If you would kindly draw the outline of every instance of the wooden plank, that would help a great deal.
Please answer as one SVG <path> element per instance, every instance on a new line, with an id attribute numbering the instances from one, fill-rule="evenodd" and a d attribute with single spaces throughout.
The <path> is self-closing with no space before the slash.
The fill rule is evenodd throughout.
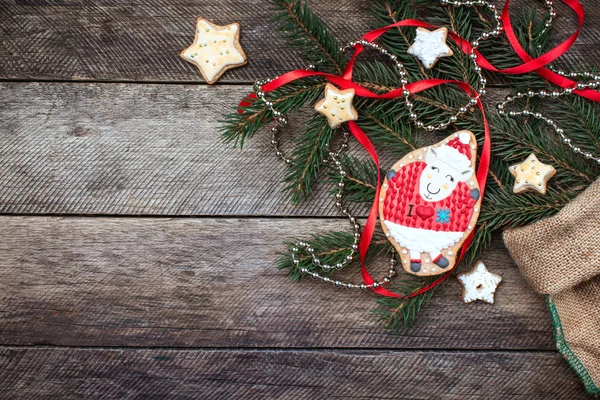
<path id="1" fill-rule="evenodd" d="M 220 82 L 251 82 L 258 78 L 275 76 L 292 69 L 306 66 L 294 50 L 289 47 L 276 31 L 277 24 L 270 20 L 277 10 L 270 1 L 262 0 L 214 0 L 169 2 L 156 0 L 119 2 L 100 0 L 82 2 L 30 0 L 25 1 L 9 0 L 0 3 L 0 79 L 37 80 L 61 80 L 203 82 L 193 66 L 182 61 L 177 54 L 192 42 L 195 17 L 202 16 L 221 24 L 237 21 L 242 25 L 242 43 L 249 59 L 248 66 L 228 72 Z M 311 6 L 343 44 L 357 39 L 369 29 L 370 19 L 366 9 L 370 2 L 366 0 L 352 1 L 319 0 L 310 2 Z M 598 64 L 600 55 L 596 45 L 600 36 L 600 23 L 587 23 L 578 40 L 563 60 L 563 65 L 569 68 Z M 555 23 L 556 43 L 567 38 L 576 29 L 576 19 L 567 7 L 557 4 L 559 14 Z M 586 21 L 599 21 L 600 9 L 596 0 L 585 2 Z M 539 2 L 525 1 L 518 4 L 526 7 L 539 6 Z"/>
<path id="2" fill-rule="evenodd" d="M 218 120 L 251 91 L 249 87 L 221 86 L 93 84 L 3 83 L 0 90 L 0 102 L 3 108 L 0 118 L 3 129 L 0 151 L 0 170 L 4 171 L 0 184 L 0 213 L 48 213 L 196 215 L 222 214 L 283 215 L 312 215 L 322 209 L 329 214 L 333 214 L 331 197 L 322 192 L 320 199 L 298 208 L 283 200 L 280 194 L 286 166 L 275 157 L 267 131 L 241 151 L 221 142 Z"/>
<path id="3" fill-rule="evenodd" d="M 284 251 L 283 240 L 304 237 L 315 231 L 345 231 L 348 227 L 344 221 L 315 219 L 271 219 L 185 218 L 174 219 L 108 218 L 0 217 L 0 345 L 122 346 L 218 347 L 428 348 L 445 349 L 554 349 L 551 324 L 544 299 L 529 288 L 499 240 L 482 257 L 491 270 L 504 276 L 493 306 L 482 303 L 462 304 L 459 281 L 452 279 L 421 314 L 415 327 L 399 337 L 387 332 L 370 312 L 375 308 L 375 294 L 341 289 L 307 279 L 300 283 L 290 282 L 285 273 L 274 268 L 277 252 Z M 381 260 L 370 268 L 375 276 L 384 275 L 388 262 Z M 359 283 L 359 268 L 355 267 L 349 277 Z"/>
<path id="4" fill-rule="evenodd" d="M 221 141 L 218 131 L 219 119 L 249 92 L 250 87 L 222 86 L 101 84 L 32 83 L 0 83 L 0 124 L 3 128 L 0 134 L 0 213 L 162 215 L 281 215 L 336 216 L 328 184 L 321 185 L 312 200 L 293 207 L 281 194 L 286 166 L 275 157 L 268 132 L 264 130 L 248 143 L 242 152 Z M 293 121 L 282 140 L 290 146 L 305 118 L 306 113 Z M 397 160 L 382 151 L 382 166 L 391 165 Z M 504 91 L 490 91 L 489 104 L 506 94 Z M 361 150 L 357 154 L 367 159 L 367 153 Z"/>
<path id="5" fill-rule="evenodd" d="M 12 399 L 73 399 L 77 398 L 96 399 L 166 399 L 319 399 L 332 398 L 355 399 L 390 399 L 407 398 L 466 399 L 582 399 L 586 397 L 581 384 L 559 354 L 542 352 L 472 352 L 372 351 L 278 351 L 123 349 L 38 348 L 0 348 L 0 390 Z"/>
<path id="6" fill-rule="evenodd" d="M 285 71 L 306 66 L 296 52 L 288 46 L 277 31 L 278 24 L 271 20 L 278 10 L 271 1 L 260 0 L 144 1 L 117 2 L 106 0 L 79 2 L 18 1 L 10 0 L 0 3 L 0 79 L 62 80 L 204 82 L 195 68 L 181 59 L 178 54 L 193 42 L 196 17 L 201 16 L 222 25 L 236 21 L 241 24 L 241 42 L 249 61 L 248 66 L 227 72 L 219 82 L 252 82 L 258 78 L 275 76 Z M 313 8 L 331 28 L 332 32 L 344 43 L 368 30 L 368 20 L 362 10 L 367 2 L 325 0 L 312 3 Z"/>

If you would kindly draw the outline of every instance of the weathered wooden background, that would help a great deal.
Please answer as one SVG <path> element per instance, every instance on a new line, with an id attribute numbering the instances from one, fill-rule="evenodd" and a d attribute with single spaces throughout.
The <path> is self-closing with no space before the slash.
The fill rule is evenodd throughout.
<path id="1" fill-rule="evenodd" d="M 0 399 L 100 398 L 105 399 L 236 398 L 475 398 L 572 399 L 585 397 L 581 383 L 554 349 L 551 326 L 543 298 L 528 288 L 498 238 L 482 258 L 490 268 L 504 277 L 495 305 L 461 304 L 459 284 L 453 280 L 422 314 L 416 327 L 398 338 L 386 332 L 368 312 L 375 306 L 372 294 L 341 291 L 310 281 L 294 284 L 272 266 L 283 238 L 347 227 L 333 212 L 324 186 L 315 199 L 298 207 L 289 206 L 280 195 L 283 168 L 272 156 L 267 134 L 250 142 L 243 153 L 219 142 L 218 118 L 250 90 L 250 81 L 304 66 L 296 54 L 279 38 L 270 19 L 274 11 L 268 0 L 134 0 L 1 0 L 0 13 Z M 191 42 L 197 15 L 222 24 L 239 21 L 249 65 L 226 73 L 219 86 L 206 87 L 194 67 L 180 60 L 177 54 Z M 369 26 L 364 10 L 369 1 L 313 0 L 311 4 L 342 42 L 359 37 Z M 574 49 L 561 62 L 568 66 L 599 62 L 600 11 L 595 0 L 587 4 L 588 22 Z M 575 26 L 572 15 L 559 7 L 558 34 L 566 38 Z M 490 98 L 501 98 L 507 89 L 490 89 Z"/>

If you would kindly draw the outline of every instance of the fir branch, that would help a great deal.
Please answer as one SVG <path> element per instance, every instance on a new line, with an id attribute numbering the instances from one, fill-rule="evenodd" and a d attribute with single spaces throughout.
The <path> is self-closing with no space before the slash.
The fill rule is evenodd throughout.
<path id="1" fill-rule="evenodd" d="M 560 125 L 568 128 L 565 131 L 575 144 L 583 150 L 600 155 L 600 108 L 598 103 L 591 102 L 578 96 L 571 96 L 564 98 L 555 106 L 550 108 L 548 115 Z"/>
<path id="2" fill-rule="evenodd" d="M 503 229 L 524 225 L 555 214 L 600 174 L 600 166 L 573 153 L 537 119 L 504 119 L 491 111 L 487 114 L 494 139 L 488 184 L 474 238 L 460 267 L 471 264 L 490 243 L 493 233 Z M 282 12 L 278 17 L 285 35 L 310 63 L 316 64 L 324 60 L 319 69 L 340 74 L 344 65 L 344 59 L 335 40 L 308 7 L 305 1 L 277 0 Z M 402 98 L 394 101 L 357 98 L 354 104 L 359 111 L 359 124 L 379 150 L 401 156 L 423 144 L 410 119 Z M 424 14 L 427 20 L 438 26 L 447 26 L 467 39 L 476 37 L 484 30 L 489 30 L 493 22 L 487 9 L 433 6 L 428 0 L 377 0 L 370 8 L 379 26 Z M 286 178 L 288 194 L 295 203 L 310 194 L 314 183 L 323 169 L 327 169 L 331 180 L 337 183 L 341 178 L 335 168 L 323 168 L 322 162 L 333 132 L 322 115 L 316 114 L 309 120 L 292 156 L 295 163 Z M 558 123 L 579 147 L 597 154 L 600 148 L 600 107 L 576 96 L 568 96 L 551 103 L 530 99 L 515 106 L 546 113 Z M 455 56 L 442 59 L 433 70 L 425 70 L 420 62 L 406 52 L 414 39 L 414 28 L 397 28 L 388 32 L 379 39 L 386 49 L 404 63 L 412 81 L 429 78 L 458 79 L 476 86 L 478 78 L 468 57 L 455 47 Z M 466 96 L 460 89 L 450 86 L 432 88 L 411 97 L 415 111 L 427 125 L 445 121 L 466 103 Z M 559 172 L 551 179 L 547 195 L 512 193 L 514 178 L 507 169 L 509 165 L 521 161 L 534 151 L 542 162 L 553 164 Z M 340 159 L 347 174 L 344 178 L 346 201 L 363 206 L 372 202 L 377 182 L 377 169 L 373 162 L 343 155 Z M 398 333 L 412 325 L 418 313 L 434 295 L 434 289 L 410 299 L 380 298 L 375 312 L 388 328 Z M 546 51 L 552 30 L 544 30 L 544 17 L 534 8 L 513 14 L 513 25 L 519 41 L 528 53 L 534 57 Z M 262 104 L 251 104 L 240 113 L 233 113 L 226 117 L 223 138 L 241 144 L 272 118 Z M 355 80 L 372 91 L 383 93 L 400 87 L 397 71 L 377 57 L 358 63 L 355 68 Z M 293 83 L 280 90 L 272 100 L 281 112 L 293 112 L 305 104 L 315 102 L 322 94 L 323 83 L 318 77 Z M 332 232 L 313 236 L 309 242 L 323 263 L 334 265 L 349 253 L 354 239 L 353 233 Z M 479 50 L 498 68 L 503 69 L 523 63 L 508 44 L 505 37 L 482 41 Z M 300 267 L 323 273 L 308 254 L 301 254 L 299 265 L 294 265 L 290 256 L 282 254 L 277 266 L 288 270 L 293 280 L 301 279 Z M 518 91 L 536 90 L 548 87 L 548 83 L 537 74 L 531 73 L 526 75 L 503 77 Z M 409 274 L 402 274 L 390 289 L 404 293 L 412 293 L 437 278 L 422 279 Z M 482 140 L 481 114 L 475 111 L 462 116 L 450 129 L 470 129 Z M 369 255 L 390 251 L 392 246 L 378 230 Z"/>
<path id="3" fill-rule="evenodd" d="M 541 122 L 535 119 L 530 119 L 524 124 L 519 119 L 492 117 L 493 123 L 492 127 L 493 135 L 502 140 L 496 140 L 493 151 L 495 156 L 507 162 L 520 162 L 532 152 L 536 153 L 542 162 L 549 163 L 557 167 L 557 174 L 553 182 L 560 182 L 563 191 L 570 187 L 586 186 L 593 182 L 598 175 L 599 169 L 596 164 L 574 153 L 566 146 L 558 141 L 556 137 L 549 132 L 547 127 L 543 126 Z M 520 108 L 518 101 L 515 107 Z"/>
<path id="4" fill-rule="evenodd" d="M 376 102 L 360 107 L 361 111 L 358 122 L 359 126 L 365 131 L 374 144 L 386 149 L 393 154 L 402 155 L 416 149 L 420 137 L 415 134 L 407 118 L 400 117 L 406 113 L 403 105 L 397 102 L 385 100 Z"/>
<path id="5" fill-rule="evenodd" d="M 377 182 L 377 169 L 374 163 L 370 160 L 363 160 L 356 157 L 345 155 L 341 155 L 339 159 L 346 174 L 343 179 L 344 187 L 344 200 L 353 203 L 361 203 L 370 204 L 373 200 L 375 194 Z M 339 174 L 339 170 L 333 166 L 329 166 L 329 171 L 330 181 L 337 184 L 342 178 Z M 332 189 L 331 194 L 337 193 L 337 189 Z"/>
<path id="6" fill-rule="evenodd" d="M 384 323 L 386 328 L 394 332 L 399 335 L 406 329 L 411 328 L 418 314 L 421 310 L 431 299 L 439 286 L 419 295 L 408 298 L 404 298 L 382 297 L 377 300 L 378 308 L 372 312 Z M 435 277 L 425 278 L 421 278 L 408 274 L 404 274 L 401 281 L 392 285 L 389 289 L 397 293 L 401 293 L 407 295 L 413 293 L 430 284 L 436 279 Z"/>
<path id="7" fill-rule="evenodd" d="M 245 140 L 253 137 L 258 130 L 273 120 L 272 112 L 266 108 L 262 102 L 252 98 L 245 98 L 249 105 L 244 107 L 236 107 L 234 111 L 226 115 L 219 121 L 221 125 L 219 129 L 222 137 L 225 142 L 231 142 L 235 146 L 243 147 Z M 273 103 L 275 108 L 285 114 L 291 115 L 305 104 L 315 102 L 322 94 L 325 83 L 318 79 L 313 78 L 291 83 L 276 90 L 271 93 L 267 94 L 267 98 Z"/>
<path id="8" fill-rule="evenodd" d="M 355 64 L 353 74 L 353 79 L 363 86 L 381 93 L 388 92 L 397 88 L 400 87 L 400 82 L 398 72 L 390 65 L 377 60 L 367 63 L 359 63 Z M 364 50 L 367 51 L 368 47 Z"/>
<path id="9" fill-rule="evenodd" d="M 485 226 L 485 229 L 490 232 L 497 230 L 525 225 L 543 218 L 549 217 L 555 214 L 566 205 L 569 201 L 575 197 L 577 193 L 573 191 L 563 192 L 552 189 L 550 189 L 544 197 L 530 193 L 525 193 L 517 196 L 512 193 L 512 185 L 507 189 L 502 189 L 493 184 L 489 184 L 485 195 L 481 213 L 479 219 L 479 224 Z"/>
<path id="10" fill-rule="evenodd" d="M 327 149 L 335 131 L 329 125 L 327 121 L 322 114 L 314 114 L 309 120 L 305 128 L 304 133 L 297 142 L 295 149 L 292 154 L 293 164 L 283 181 L 288 184 L 283 190 L 289 197 L 293 203 L 298 203 L 312 193 L 313 185 L 317 178 L 322 167 L 323 160 L 325 159 Z"/>
<path id="11" fill-rule="evenodd" d="M 530 9 L 522 9 L 520 13 L 515 13 L 512 17 L 513 28 L 518 39 L 524 49 L 534 58 L 542 54 L 548 48 L 552 30 L 551 28 L 545 29 L 545 25 L 546 15 L 539 12 L 536 6 Z M 513 50 L 505 35 L 501 37 L 496 39 L 481 42 L 479 49 L 486 59 L 499 69 L 506 69 L 524 63 Z M 511 86 L 519 90 L 527 90 L 527 89 L 538 90 L 543 89 L 549 85 L 539 74 L 533 73 L 514 75 L 502 75 L 499 79 L 508 81 Z M 499 48 L 507 49 L 509 51 L 498 51 Z"/>
<path id="12" fill-rule="evenodd" d="M 281 30 L 286 38 L 289 42 L 292 48 L 299 50 L 303 58 L 312 65 L 318 65 L 321 70 L 341 75 L 345 64 L 345 60 L 343 54 L 337 41 L 329 32 L 316 15 L 310 9 L 306 1 L 294 0 L 274 0 L 274 3 L 283 11 L 273 19 L 281 24 Z"/>
<path id="13" fill-rule="evenodd" d="M 314 255 L 321 260 L 321 265 L 327 264 L 334 267 L 337 263 L 342 263 L 347 255 L 350 254 L 352 246 L 354 242 L 354 234 L 351 232 L 342 232 L 339 231 L 320 234 L 315 234 L 305 241 L 314 249 Z M 292 248 L 295 248 L 295 242 L 286 242 L 285 244 L 288 248 L 288 253 L 278 253 L 280 256 L 276 263 L 277 268 L 288 270 L 288 274 L 293 281 L 298 281 L 305 277 L 301 272 L 301 268 L 305 267 L 311 272 L 316 272 L 322 275 L 331 275 L 335 273 L 336 269 L 326 272 L 319 266 L 315 266 L 312 261 L 312 256 L 304 251 L 299 251 L 298 264 L 294 264 L 291 254 Z M 382 232 L 376 232 L 372 240 L 366 259 L 371 260 L 376 256 L 386 253 L 392 248 Z M 356 259 L 352 263 L 346 264 L 344 268 L 357 263 Z"/>
<path id="14" fill-rule="evenodd" d="M 399 60 L 403 62 L 407 72 L 409 80 L 418 80 L 430 78 L 427 71 L 420 62 L 416 62 L 414 57 L 407 53 L 408 48 L 411 46 L 415 36 L 414 28 L 399 27 L 389 31 L 380 38 L 383 45 L 389 52 L 397 56 Z M 371 13 L 379 23 L 376 27 L 383 25 L 390 25 L 405 19 L 413 19 L 417 17 L 416 11 L 411 7 L 411 3 L 406 0 L 398 1 L 375 1 L 371 8 Z"/>

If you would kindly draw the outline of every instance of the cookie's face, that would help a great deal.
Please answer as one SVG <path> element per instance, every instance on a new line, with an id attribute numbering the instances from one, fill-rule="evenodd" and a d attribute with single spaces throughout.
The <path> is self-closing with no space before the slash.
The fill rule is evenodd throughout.
<path id="1" fill-rule="evenodd" d="M 421 174 L 419 192 L 422 198 L 428 202 L 435 202 L 443 200 L 449 196 L 454 190 L 459 182 L 464 182 L 472 173 L 472 168 L 463 166 L 452 166 L 442 158 L 444 152 L 430 148 L 426 154 L 425 161 L 427 165 Z"/>
<path id="2" fill-rule="evenodd" d="M 422 198 L 428 202 L 435 202 L 440 201 L 448 197 L 456 187 L 459 181 L 458 177 L 454 176 L 456 173 L 452 169 L 448 168 L 446 164 L 436 159 L 432 162 L 427 164 L 427 166 L 422 172 L 420 178 L 420 183 L 419 192 Z"/>

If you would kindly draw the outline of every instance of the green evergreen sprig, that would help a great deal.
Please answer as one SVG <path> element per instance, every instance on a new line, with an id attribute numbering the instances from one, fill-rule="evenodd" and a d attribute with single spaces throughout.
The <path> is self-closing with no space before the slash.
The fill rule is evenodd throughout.
<path id="1" fill-rule="evenodd" d="M 600 108 L 597 103 L 586 100 L 578 96 L 572 96 L 569 98 L 562 98 L 559 102 L 552 103 L 548 113 L 559 125 L 567 128 L 568 134 L 574 143 L 583 150 L 591 152 L 594 154 L 600 154 L 600 137 L 598 133 L 600 132 Z M 588 160 L 582 168 L 588 177 L 593 178 L 597 176 L 600 169 L 600 165 Z"/>
<path id="2" fill-rule="evenodd" d="M 329 167 L 330 182 L 335 185 L 341 180 L 344 184 L 345 200 L 350 203 L 370 205 L 375 195 L 377 182 L 377 168 L 371 160 L 367 160 L 356 157 L 343 154 L 339 159 L 346 174 L 342 180 L 337 168 Z M 335 194 L 338 190 L 332 189 L 331 194 Z"/>
<path id="3" fill-rule="evenodd" d="M 287 39 L 292 48 L 299 51 L 304 59 L 311 64 L 317 66 L 323 71 L 341 75 L 346 62 L 337 40 L 328 31 L 326 27 L 312 11 L 309 7 L 307 2 L 295 0 L 273 0 L 275 4 L 279 7 L 281 12 L 273 19 L 280 23 L 280 29 L 285 39 Z"/>
<path id="4" fill-rule="evenodd" d="M 242 148 L 246 140 L 252 138 L 257 131 L 273 121 L 273 117 L 272 112 L 254 98 L 248 97 L 244 100 L 249 104 L 246 106 L 239 106 L 232 112 L 226 115 L 220 121 L 220 132 L 222 137 L 225 142 L 230 142 L 235 146 Z M 321 97 L 325 83 L 322 80 L 313 78 L 291 83 L 281 87 L 271 93 L 268 94 L 268 98 L 272 100 L 275 108 L 283 113 L 292 115 L 299 109 L 306 104 L 315 102 Z"/>
<path id="5" fill-rule="evenodd" d="M 314 250 L 314 255 L 320 259 L 323 264 L 335 265 L 344 257 L 349 254 L 354 240 L 354 234 L 350 231 L 338 231 L 319 234 L 314 234 L 308 239 L 304 241 L 310 245 Z M 288 252 L 278 253 L 280 257 L 276 260 L 276 265 L 278 269 L 288 270 L 288 274 L 292 280 L 298 281 L 307 276 L 300 272 L 301 268 L 306 268 L 311 272 L 317 272 L 323 276 L 336 274 L 335 268 L 328 272 L 323 271 L 312 263 L 312 256 L 306 252 L 299 252 L 299 264 L 294 264 L 291 255 L 292 249 L 296 246 L 296 242 L 284 242 L 288 248 Z M 374 235 L 374 236 L 366 258 L 368 260 L 386 253 L 390 251 L 390 246 L 389 242 L 381 232 Z M 358 265 L 357 261 L 345 265 L 344 269 L 349 267 Z"/>
<path id="6" fill-rule="evenodd" d="M 319 114 L 313 114 L 307 123 L 303 133 L 296 143 L 292 156 L 293 163 L 284 180 L 287 184 L 284 190 L 289 196 L 293 203 L 298 203 L 311 194 L 315 182 L 318 177 L 325 159 L 328 146 L 334 135 L 335 131 L 331 128 L 326 119 Z"/>
<path id="7" fill-rule="evenodd" d="M 399 335 L 406 329 L 412 327 L 418 314 L 425 305 L 431 300 L 435 293 L 441 287 L 437 287 L 417 296 L 399 299 L 390 297 L 381 297 L 377 299 L 378 308 L 372 311 L 387 328 Z M 432 283 L 436 277 L 422 278 L 407 274 L 401 281 L 394 283 L 389 289 L 395 292 L 410 295 L 423 287 Z"/>

